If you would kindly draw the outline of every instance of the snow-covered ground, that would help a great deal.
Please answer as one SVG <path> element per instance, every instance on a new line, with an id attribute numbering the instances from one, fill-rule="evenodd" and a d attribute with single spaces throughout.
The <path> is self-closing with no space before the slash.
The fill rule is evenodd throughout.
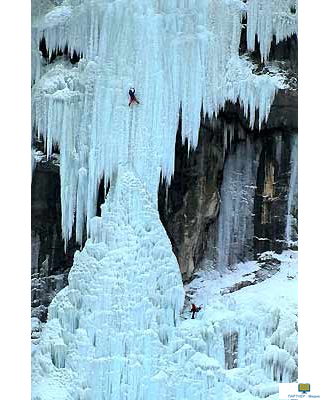
<path id="1" fill-rule="evenodd" d="M 298 330 L 297 321 L 298 308 L 297 304 L 298 298 L 298 265 L 297 252 L 287 251 L 280 255 L 272 254 L 272 256 L 281 261 L 278 272 L 273 275 L 269 273 L 264 276 L 265 280 L 229 293 L 227 288 L 234 288 L 236 284 L 245 281 L 254 282 L 257 272 L 263 269 L 257 262 L 249 262 L 236 265 L 232 272 L 221 273 L 215 270 L 203 271 L 185 288 L 192 302 L 198 305 L 202 305 L 202 309 L 197 315 L 197 320 L 187 319 L 181 327 L 194 336 L 198 330 L 209 340 L 209 354 L 217 359 L 223 368 L 229 364 L 233 369 L 224 370 L 224 399 L 248 399 L 256 397 L 265 397 L 273 393 L 278 393 L 278 381 L 288 382 L 297 379 L 297 350 L 298 342 L 297 338 Z M 224 339 L 228 349 L 228 353 L 222 349 Z M 185 310 L 185 317 L 190 318 L 188 309 Z M 279 398 L 275 395 L 269 398 Z M 243 392 L 239 396 L 236 392 Z"/>

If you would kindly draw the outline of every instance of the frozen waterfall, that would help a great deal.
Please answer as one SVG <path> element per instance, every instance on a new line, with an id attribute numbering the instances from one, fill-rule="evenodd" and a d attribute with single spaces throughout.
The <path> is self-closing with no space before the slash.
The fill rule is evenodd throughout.
<path id="1" fill-rule="evenodd" d="M 87 220 L 88 239 L 83 250 L 75 254 L 74 263 L 69 275 L 69 285 L 56 296 L 50 306 L 48 320 L 32 360 L 32 400 L 221 400 L 225 378 L 216 340 L 203 325 L 188 334 L 181 328 L 180 313 L 183 307 L 184 293 L 178 265 L 157 212 L 157 195 L 160 173 L 169 183 L 174 169 L 175 144 L 178 121 L 182 118 L 182 136 L 192 148 L 197 146 L 201 109 L 210 116 L 224 106 L 226 101 L 239 102 L 253 127 L 258 109 L 259 126 L 268 116 L 276 91 L 284 84 L 279 74 L 255 75 L 251 61 L 238 55 L 243 16 L 247 14 L 249 34 L 257 34 L 264 45 L 262 53 L 265 59 L 274 34 L 280 41 L 295 31 L 296 18 L 290 11 L 292 0 L 272 1 L 267 14 L 263 11 L 267 0 L 251 0 L 246 3 L 239 0 L 68 0 L 60 1 L 34 0 L 32 6 L 32 132 L 44 141 L 47 157 L 51 156 L 54 144 L 60 148 L 62 227 L 65 244 L 70 239 L 75 220 L 77 240 L 81 242 L 84 224 Z M 37 46 L 43 37 L 50 55 L 66 48 L 83 56 L 75 67 L 62 56 L 50 64 L 43 60 Z M 99 218 L 95 216 L 99 183 L 103 179 L 111 188 Z M 141 104 L 137 107 L 128 108 L 127 90 L 134 87 Z M 251 148 L 245 162 L 250 161 L 249 180 L 244 181 L 248 202 L 253 172 L 251 160 L 254 155 Z M 239 167 L 238 157 L 231 168 Z M 240 207 L 239 199 L 234 207 Z"/>
<path id="2" fill-rule="evenodd" d="M 32 30 L 33 66 L 32 122 L 39 138 L 44 140 L 47 156 L 51 153 L 53 144 L 59 144 L 61 155 L 61 193 L 63 237 L 66 243 L 71 236 L 78 201 L 85 205 L 77 217 L 77 237 L 81 242 L 82 225 L 87 217 L 87 230 L 96 211 L 97 191 L 102 177 L 108 183 L 116 172 L 119 162 L 129 162 L 152 194 L 157 190 L 160 170 L 168 183 L 173 172 L 176 134 L 181 109 L 183 141 L 187 138 L 193 148 L 197 146 L 202 104 L 204 113 L 212 116 L 229 100 L 233 102 L 239 101 L 252 127 L 255 123 L 256 109 L 259 116 L 259 126 L 267 118 L 276 92 L 283 84 L 280 74 L 255 75 L 251 61 L 238 55 L 243 15 L 248 14 L 248 29 L 270 45 L 273 33 L 280 40 L 295 30 L 295 19 L 290 12 L 291 1 L 281 1 L 281 7 L 272 5 L 266 13 L 262 12 L 264 1 L 250 1 L 246 4 L 240 0 L 194 0 L 184 1 L 168 0 L 163 2 L 147 0 L 131 1 L 64 1 L 56 8 L 51 1 L 33 2 Z M 74 51 L 84 56 L 74 68 L 68 60 L 60 59 L 46 66 L 36 47 L 43 37 L 50 55 L 67 46 L 71 55 Z M 127 91 L 130 86 L 136 87 L 141 106 L 134 109 L 128 107 Z M 80 168 L 86 169 L 86 178 L 80 179 Z M 77 199 L 81 194 L 86 198 Z M 270 28 L 269 17 L 273 22 Z"/>

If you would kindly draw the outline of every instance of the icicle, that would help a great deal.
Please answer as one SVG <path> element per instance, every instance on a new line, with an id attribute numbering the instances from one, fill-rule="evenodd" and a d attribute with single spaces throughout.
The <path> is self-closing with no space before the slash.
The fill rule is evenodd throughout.
<path id="1" fill-rule="evenodd" d="M 87 197 L 85 192 L 87 188 L 87 182 L 88 184 L 87 176 L 87 172 L 86 168 L 79 168 L 78 177 L 78 183 L 77 200 L 76 223 L 76 239 L 78 243 L 82 244 L 82 238 L 86 212 L 86 203 Z"/>

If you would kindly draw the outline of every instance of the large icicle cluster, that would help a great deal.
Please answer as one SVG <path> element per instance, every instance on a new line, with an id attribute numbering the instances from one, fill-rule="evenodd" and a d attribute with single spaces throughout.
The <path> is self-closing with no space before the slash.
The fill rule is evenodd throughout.
<path id="1" fill-rule="evenodd" d="M 260 124 L 267 118 L 276 90 L 282 85 L 279 76 L 253 75 L 251 63 L 238 55 L 243 15 L 248 14 L 248 29 L 259 35 L 269 48 L 271 39 L 269 30 L 283 40 L 282 31 L 288 32 L 292 30 L 291 1 L 282 1 L 279 11 L 274 5 L 264 13 L 264 1 L 250 1 L 246 4 L 239 0 L 197 0 L 183 1 L 169 0 L 161 2 L 149 0 L 129 1 L 84 0 L 79 1 L 67 0 L 55 7 L 53 2 L 45 1 L 33 3 L 32 58 L 32 80 L 37 82 L 33 90 L 33 124 L 47 144 L 49 152 L 54 142 L 59 144 L 61 153 L 62 209 L 67 217 L 63 219 L 63 235 L 66 243 L 71 234 L 78 193 L 85 193 L 82 219 L 87 219 L 89 233 L 89 221 L 95 214 L 98 185 L 104 175 L 106 185 L 116 170 L 119 162 L 130 162 L 152 194 L 158 186 L 159 172 L 169 183 L 174 167 L 174 149 L 180 109 L 181 108 L 183 140 L 187 139 L 192 148 L 197 146 L 201 108 L 211 116 L 228 101 L 239 101 L 253 126 L 257 109 Z M 50 55 L 67 47 L 70 54 L 74 51 L 83 56 L 77 67 L 72 68 L 72 72 L 56 63 L 45 66 L 37 47 L 43 37 Z M 142 105 L 134 109 L 127 107 L 127 91 L 130 86 L 135 86 Z M 78 188 L 78 173 L 81 167 L 86 169 L 87 190 L 83 191 Z M 97 69 L 93 84 L 85 81 L 86 69 Z M 277 25 L 269 27 L 268 18 L 281 21 L 282 30 Z M 79 81 L 79 87 L 71 81 L 72 74 L 77 76 L 73 81 Z M 146 142 L 151 144 L 146 153 Z M 70 170 L 62 164 L 70 164 Z M 81 231 L 80 222 L 76 228 Z"/>
<path id="2" fill-rule="evenodd" d="M 273 37 L 275 37 L 276 43 L 286 39 L 294 34 L 296 34 L 298 30 L 297 22 L 298 4 L 298 0 L 248 0 L 247 5 L 247 18 L 248 22 L 247 27 L 247 44 L 249 50 L 254 51 L 255 49 L 255 39 L 257 34 L 257 39 L 260 45 L 261 61 L 267 60 L 270 50 Z"/>
<path id="3" fill-rule="evenodd" d="M 47 140 L 45 140 L 45 152 L 50 158 L 53 144 L 58 144 L 60 148 L 61 201 L 62 209 L 62 226 L 63 234 L 66 244 L 72 233 L 72 227 L 76 215 L 76 240 L 81 243 L 84 222 L 86 217 L 87 191 L 88 180 L 87 176 L 89 157 L 90 136 L 88 126 L 93 116 L 94 87 L 97 69 L 97 64 L 92 61 L 88 62 L 81 60 L 76 68 L 71 68 L 70 63 L 62 60 L 45 67 L 46 72 L 35 85 L 33 89 L 32 112 L 32 117 L 36 124 L 37 134 L 40 139 L 47 131 Z"/>

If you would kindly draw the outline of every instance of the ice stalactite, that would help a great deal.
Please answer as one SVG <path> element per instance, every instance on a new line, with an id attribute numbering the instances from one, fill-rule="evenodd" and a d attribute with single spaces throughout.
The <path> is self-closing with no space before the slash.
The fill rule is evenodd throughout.
<path id="1" fill-rule="evenodd" d="M 291 166 L 289 188 L 287 198 L 287 209 L 286 234 L 286 241 L 289 246 L 297 244 L 297 233 L 298 215 L 297 217 L 298 209 L 298 136 L 294 134 L 292 138 L 291 161 Z"/>
<path id="2" fill-rule="evenodd" d="M 61 60 L 45 68 L 46 72 L 33 87 L 32 106 L 32 118 L 36 125 L 38 138 L 44 139 L 46 157 L 51 157 L 53 145 L 57 144 L 60 148 L 61 203 L 62 207 L 62 230 L 66 245 L 71 236 L 76 213 L 76 238 L 81 244 L 83 228 L 86 216 L 88 153 L 90 137 L 87 127 L 92 118 L 92 112 L 95 76 L 97 71 L 96 62 L 81 60 L 76 67 L 72 68 L 70 62 Z"/>
<path id="3" fill-rule="evenodd" d="M 34 38 L 32 32 L 31 48 L 32 46 L 31 63 L 31 83 L 33 84 L 38 81 L 41 75 L 42 64 L 41 57 L 38 47 L 38 43 L 35 36 Z"/>
<path id="4" fill-rule="evenodd" d="M 254 198 L 255 192 L 259 156 L 261 150 L 257 143 L 251 143 L 248 137 L 246 143 L 238 143 L 234 151 L 229 154 L 224 166 L 223 181 L 221 186 L 218 237 L 218 265 L 220 269 L 226 268 L 238 262 L 243 261 L 253 256 L 253 236 L 254 232 L 253 217 Z"/>

